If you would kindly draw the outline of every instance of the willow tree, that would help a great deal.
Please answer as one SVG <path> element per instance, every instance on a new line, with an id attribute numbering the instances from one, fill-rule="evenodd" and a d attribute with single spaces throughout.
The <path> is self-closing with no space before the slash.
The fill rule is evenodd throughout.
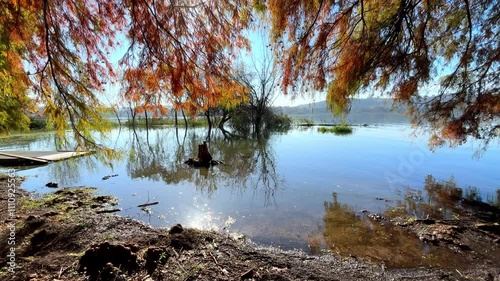
<path id="1" fill-rule="evenodd" d="M 0 68 L 0 87 L 2 91 L 2 106 L 0 106 L 0 116 L 7 114 L 11 120 L 14 115 L 6 109 L 5 99 L 12 101 L 12 105 L 17 107 L 17 112 L 21 114 L 13 119 L 21 119 L 17 128 L 11 123 L 4 127 L 5 131 L 16 129 L 26 129 L 29 123 L 24 121 L 27 113 L 35 111 L 35 104 L 43 108 L 43 113 L 57 130 L 60 140 L 67 140 L 65 133 L 67 129 L 72 128 L 75 134 L 76 145 L 81 146 L 92 142 L 91 131 L 95 129 L 102 132 L 106 131 L 105 123 L 98 112 L 102 105 L 98 97 L 108 81 L 116 76 L 109 58 L 109 53 L 114 47 L 116 34 L 125 26 L 125 13 L 121 4 L 117 1 L 47 1 L 2 0 L 0 7 L 0 35 L 1 39 Z"/>
<path id="2" fill-rule="evenodd" d="M 499 93 L 500 77 L 499 65 L 500 57 L 499 45 L 500 8 L 497 1 L 489 0 L 470 1 L 466 0 L 389 0 L 385 1 L 361 0 L 336 1 L 322 0 L 315 1 L 301 0 L 284 1 L 282 0 L 258 1 L 260 9 L 269 15 L 272 23 L 272 36 L 284 73 L 281 86 L 285 92 L 295 92 L 297 86 L 326 91 L 328 106 L 337 114 L 345 113 L 356 95 L 363 92 L 380 93 L 392 97 L 395 103 L 407 106 L 409 114 L 416 125 L 430 125 L 433 133 L 429 143 L 433 147 L 445 144 L 458 145 L 463 143 L 470 137 L 483 140 L 485 145 L 499 135 L 500 97 Z"/>
<path id="3" fill-rule="evenodd" d="M 36 104 L 44 108 L 44 114 L 55 127 L 61 139 L 66 139 L 65 132 L 71 128 L 79 146 L 93 144 L 92 131 L 104 133 L 109 129 L 99 112 L 102 107 L 101 96 L 111 82 L 122 82 L 125 89 L 123 99 L 139 103 L 141 110 L 149 110 L 154 107 L 161 112 L 165 112 L 164 104 L 178 96 L 188 96 L 184 103 L 175 105 L 191 112 L 207 107 L 242 93 L 242 87 L 230 79 L 230 63 L 236 55 L 236 49 L 248 47 L 246 40 L 241 34 L 251 20 L 251 7 L 243 0 L 195 1 L 104 0 L 62 0 L 56 1 L 0 0 L 0 86 L 2 101 L 0 108 L 0 132 L 15 129 L 17 124 L 26 127 L 26 114 Z M 122 76 L 118 74 L 118 67 L 113 62 L 112 57 L 117 48 L 129 48 L 120 62 Z M 17 118 L 10 111 L 21 113 Z M 10 104 L 3 103 L 8 96 Z M 204 100 L 206 104 L 199 104 L 198 100 Z"/>

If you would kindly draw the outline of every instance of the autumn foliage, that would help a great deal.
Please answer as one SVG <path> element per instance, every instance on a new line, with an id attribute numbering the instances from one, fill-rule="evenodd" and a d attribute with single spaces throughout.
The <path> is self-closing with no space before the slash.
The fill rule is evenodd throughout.
<path id="1" fill-rule="evenodd" d="M 492 0 L 469 1 L 391 0 L 384 1 L 278 0 L 221 0 L 207 1 L 187 0 L 165 1 L 137 0 L 0 0 L 0 132 L 26 128 L 29 122 L 26 115 L 39 105 L 63 138 L 66 129 L 72 128 L 79 145 L 92 143 L 91 131 L 107 132 L 107 127 L 99 112 L 102 107 L 102 94 L 113 83 L 121 84 L 120 101 L 133 103 L 137 110 L 165 114 L 169 105 L 173 105 L 175 109 L 194 114 L 216 106 L 232 107 L 248 98 L 248 90 L 235 80 L 234 62 L 240 57 L 240 49 L 249 49 L 249 42 L 244 36 L 251 28 L 252 18 L 257 13 L 271 26 L 271 43 L 283 75 L 280 85 L 283 91 L 296 94 L 302 89 L 325 91 L 331 110 L 337 114 L 346 114 L 355 95 L 365 92 L 391 96 L 396 104 L 406 105 L 415 125 L 431 125 L 434 133 L 431 139 L 431 145 L 461 144 L 470 136 L 488 142 L 499 134 L 500 127 L 498 123 L 500 111 L 499 78 L 500 53 L 498 47 L 500 12 L 497 2 Z M 111 59 L 118 49 L 126 52 L 118 63 Z"/>
<path id="2" fill-rule="evenodd" d="M 232 102 L 237 103 L 245 98 L 245 89 L 234 78 L 232 63 L 237 57 L 241 48 L 249 48 L 248 40 L 242 36 L 242 31 L 248 27 L 251 9 L 244 1 L 186 1 L 176 5 L 166 1 L 132 1 L 127 8 L 131 19 L 130 26 L 126 34 L 130 42 L 130 46 L 125 56 L 119 63 L 125 69 L 123 99 L 139 101 L 139 109 L 152 111 L 156 113 L 165 113 L 164 104 L 173 104 L 176 110 L 183 110 L 193 114 L 220 105 L 230 106 Z"/>
<path id="3" fill-rule="evenodd" d="M 91 131 L 106 132 L 105 122 L 98 113 L 102 103 L 100 96 L 110 83 L 117 82 L 123 85 L 123 101 L 133 101 L 139 111 L 152 110 L 160 114 L 166 113 L 166 104 L 173 103 L 175 107 L 192 113 L 220 104 L 229 105 L 245 98 L 245 89 L 232 78 L 231 62 L 237 56 L 236 49 L 249 47 L 247 41 L 241 34 L 250 21 L 251 7 L 244 1 L 203 1 L 95 0 L 67 0 L 55 1 L 1 0 L 0 18 L 0 80 L 2 99 L 12 101 L 8 104 L 23 115 L 15 118 L 24 120 L 34 104 L 42 105 L 45 114 L 64 138 L 65 129 L 72 128 L 80 145 L 92 143 Z M 5 131 L 14 129 L 12 118 L 2 104 L 0 114 L 0 127 Z M 111 61 L 112 53 L 121 48 L 129 48 L 117 66 Z"/>
<path id="4" fill-rule="evenodd" d="M 365 92 L 391 96 L 396 104 L 404 104 L 415 125 L 431 125 L 433 133 L 430 145 L 435 146 L 448 142 L 454 146 L 465 142 L 468 136 L 488 142 L 499 134 L 500 100 L 499 90 L 500 76 L 499 28 L 500 12 L 497 1 L 484 0 L 478 1 L 418 1 L 412 0 L 364 1 L 294 0 L 290 1 L 268 0 L 267 6 L 272 22 L 272 31 L 276 49 L 282 59 L 280 63 L 284 71 L 282 87 L 284 91 L 296 93 L 298 86 L 327 92 L 327 100 L 334 113 L 341 114 L 349 110 L 350 102 L 355 95 Z"/>
<path id="5" fill-rule="evenodd" d="M 74 128 L 79 146 L 91 141 L 90 131 L 96 129 L 102 131 L 106 128 L 98 110 L 102 106 L 97 95 L 108 81 L 117 76 L 109 60 L 109 53 L 114 46 L 116 33 L 125 26 L 124 11 L 121 4 L 116 1 L 103 1 L 104 3 L 92 1 L 54 1 L 2 0 L 0 8 L 1 18 L 2 45 L 6 55 L 1 57 L 2 63 L 6 62 L 5 71 L 11 80 L 17 82 L 16 93 L 4 90 L 9 87 L 10 83 L 1 83 L 3 98 L 11 99 L 17 97 L 30 98 L 32 105 L 36 103 L 44 108 L 43 113 L 58 130 L 59 136 L 64 137 L 66 128 Z M 30 112 L 29 102 L 20 103 L 19 111 L 25 114 Z"/>

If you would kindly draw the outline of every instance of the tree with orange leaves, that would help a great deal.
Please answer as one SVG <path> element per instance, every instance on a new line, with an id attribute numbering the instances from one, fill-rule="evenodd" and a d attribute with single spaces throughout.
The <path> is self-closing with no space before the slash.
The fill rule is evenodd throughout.
<path id="1" fill-rule="evenodd" d="M 231 63 L 239 48 L 248 48 L 248 41 L 240 34 L 250 23 L 251 6 L 244 0 L 196 1 L 103 0 L 63 0 L 59 1 L 39 0 L 0 0 L 0 83 L 3 100 L 9 99 L 9 110 L 5 104 L 0 105 L 0 126 L 5 131 L 15 129 L 14 124 L 20 124 L 24 127 L 26 122 L 13 122 L 12 120 L 25 120 L 31 105 L 36 103 L 44 108 L 44 114 L 55 127 L 64 141 L 66 129 L 73 129 L 78 146 L 93 144 L 92 131 L 104 133 L 109 129 L 99 112 L 102 107 L 100 96 L 108 84 L 123 79 L 124 90 L 122 97 L 139 105 L 139 109 L 165 113 L 164 105 L 188 94 L 182 103 L 174 103 L 178 108 L 193 113 L 244 94 L 243 88 L 231 78 Z M 111 53 L 123 44 L 127 44 L 128 51 L 119 63 L 124 77 L 119 77 L 116 67 L 111 61 Z M 17 117 L 8 114 L 13 110 L 22 113 Z"/>
<path id="2" fill-rule="evenodd" d="M 65 141 L 65 130 L 72 127 L 77 145 L 81 146 L 92 143 L 91 131 L 96 130 L 102 132 L 106 131 L 105 123 L 98 111 L 102 106 L 98 96 L 110 79 L 116 76 L 108 57 L 115 43 L 114 37 L 125 25 L 125 12 L 119 1 L 84 1 L 74 0 L 58 1 L 2 0 L 0 5 L 1 21 L 0 28 L 2 51 L 0 58 L 2 62 L 2 76 L 0 86 L 3 90 L 2 94 L 4 99 L 9 87 L 15 89 L 16 93 L 8 95 L 18 101 L 19 112 L 25 114 L 34 110 L 34 104 L 41 106 L 44 114 L 57 130 L 61 140 Z M 7 126 L 6 131 L 17 129 L 12 126 Z M 0 115 L 6 112 L 0 107 Z M 22 128 L 26 128 L 26 123 L 22 123 Z"/>
<path id="3" fill-rule="evenodd" d="M 131 2 L 128 8 L 131 16 L 131 26 L 126 35 L 131 43 L 127 53 L 120 63 L 125 69 L 123 99 L 130 100 L 141 98 L 147 93 L 157 96 L 158 104 L 166 103 L 173 104 L 176 111 L 186 111 L 192 116 L 220 105 L 230 105 L 233 101 L 238 103 L 245 94 L 245 89 L 233 78 L 232 60 L 238 56 L 239 48 L 250 48 L 247 39 L 243 37 L 241 31 L 248 27 L 251 9 L 244 1 L 205 1 L 190 5 L 174 4 L 161 1 L 149 3 L 145 1 Z"/>
<path id="4" fill-rule="evenodd" d="M 241 32 L 249 27 L 253 11 L 258 11 L 270 19 L 272 26 L 271 38 L 283 72 L 282 87 L 288 93 L 298 86 L 327 91 L 327 100 L 334 113 L 345 114 L 354 95 L 365 90 L 379 90 L 393 98 L 396 103 L 406 105 L 416 125 L 430 124 L 434 130 L 430 145 L 436 146 L 448 142 L 455 145 L 465 142 L 468 136 L 488 142 L 499 135 L 498 119 L 500 114 L 498 37 L 499 9 L 493 0 L 467 1 L 390 0 L 381 2 L 370 0 L 342 1 L 320 0 L 314 1 L 298 0 L 282 1 L 216 0 L 212 1 L 90 0 L 0 0 L 0 96 L 5 102 L 0 107 L 0 132 L 26 127 L 26 114 L 35 103 L 43 106 L 45 114 L 63 138 L 67 128 L 72 128 L 79 146 L 92 144 L 91 131 L 105 132 L 109 129 L 99 113 L 101 106 L 100 94 L 110 82 L 123 78 L 123 100 L 136 102 L 142 110 L 165 113 L 164 103 L 173 103 L 177 109 L 193 114 L 224 103 L 230 105 L 244 97 L 246 91 L 234 78 L 232 62 L 239 54 L 238 49 L 250 47 Z M 124 75 L 118 78 L 116 67 L 110 62 L 110 54 L 121 44 L 127 44 L 128 50 L 120 62 Z M 437 74 L 441 74 L 438 92 L 431 96 L 422 89 L 431 87 Z"/>
<path id="5" fill-rule="evenodd" d="M 296 86 L 326 91 L 328 104 L 335 114 L 345 114 L 349 109 L 350 103 L 355 95 L 367 91 L 378 92 L 392 97 L 395 103 L 407 106 L 413 124 L 423 126 L 430 125 L 433 133 L 430 142 L 431 147 L 445 144 L 456 145 L 464 143 L 468 137 L 483 140 L 485 147 L 491 140 L 500 135 L 499 119 L 500 115 L 500 66 L 499 35 L 500 11 L 496 0 L 467 1 L 392 0 L 386 1 L 358 0 L 353 1 L 307 0 L 295 0 L 289 1 L 270 0 L 258 1 L 260 9 L 269 15 L 272 25 L 272 38 L 284 72 L 282 84 L 283 91 L 295 93 Z M 440 84 L 434 92 L 432 87 L 436 83 Z"/>
<path id="6" fill-rule="evenodd" d="M 27 114 L 32 108 L 33 104 L 27 96 L 27 87 L 28 77 L 23 69 L 22 54 L 23 54 L 22 33 L 18 32 L 13 32 L 10 30 L 15 30 L 16 25 L 19 21 L 23 21 L 18 14 L 13 3 L 2 1 L 2 5 L 0 9 L 0 47 L 0 134 L 6 133 L 10 130 L 16 130 L 23 131 L 29 128 L 30 121 Z M 25 17 L 30 17 L 28 12 Z"/>

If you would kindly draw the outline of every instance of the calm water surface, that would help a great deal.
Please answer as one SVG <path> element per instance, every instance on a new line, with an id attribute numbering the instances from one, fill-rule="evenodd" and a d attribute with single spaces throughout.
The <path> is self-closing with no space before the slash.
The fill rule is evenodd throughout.
<path id="1" fill-rule="evenodd" d="M 185 226 L 243 233 L 257 243 L 282 247 L 286 249 L 297 248 L 308 250 L 325 247 L 340 252 L 343 240 L 350 250 L 357 245 L 365 246 L 360 238 L 354 242 L 342 237 L 356 237 L 353 233 L 375 233 L 377 237 L 383 237 L 379 230 L 363 216 L 362 209 L 376 214 L 385 212 L 408 194 L 422 192 L 428 174 L 438 181 L 451 180 L 464 189 L 471 186 L 476 186 L 483 201 L 496 200 L 497 189 L 500 189 L 500 148 L 494 143 L 480 159 L 472 157 L 476 148 L 469 144 L 454 149 L 442 148 L 433 153 L 427 149 L 427 136 L 411 137 L 412 130 L 406 126 L 356 127 L 353 135 L 345 136 L 318 133 L 315 128 L 296 129 L 282 134 L 276 134 L 263 141 L 241 140 L 228 141 L 221 136 L 214 136 L 209 145 L 213 157 L 226 163 L 209 169 L 194 169 L 182 163 L 197 154 L 197 146 L 204 140 L 206 129 L 179 130 L 178 135 L 173 128 L 151 129 L 147 135 L 143 129 L 134 133 L 127 129 L 115 129 L 103 142 L 109 146 L 124 150 L 123 157 L 107 165 L 90 156 L 19 171 L 19 175 L 28 177 L 22 186 L 26 189 L 44 193 L 54 191 L 44 186 L 47 182 L 56 182 L 64 186 L 96 186 L 100 194 L 111 194 L 118 198 L 121 215 L 136 218 L 157 226 L 170 226 L 178 222 Z M 51 134 L 42 134 L 35 137 L 3 139 L 1 150 L 53 150 L 55 146 Z M 403 241 L 405 236 L 392 233 L 392 237 L 415 253 L 415 247 L 425 252 L 426 248 L 417 241 Z M 160 203 L 143 210 L 136 205 L 154 201 Z M 106 180 L 101 177 L 113 174 L 119 175 Z M 373 242 L 375 238 L 363 237 Z"/>

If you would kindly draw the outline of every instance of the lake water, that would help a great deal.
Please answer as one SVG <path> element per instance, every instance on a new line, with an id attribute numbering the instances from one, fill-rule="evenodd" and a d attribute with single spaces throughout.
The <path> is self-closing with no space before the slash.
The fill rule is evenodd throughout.
<path id="1" fill-rule="evenodd" d="M 485 201 L 495 201 L 500 184 L 500 149 L 497 143 L 492 144 L 481 158 L 473 158 L 476 147 L 469 144 L 453 149 L 441 148 L 432 153 L 427 147 L 427 136 L 411 137 L 411 127 L 403 125 L 356 127 L 352 135 L 345 136 L 318 133 L 314 127 L 294 129 L 286 133 L 275 134 L 263 141 L 245 140 L 225 140 L 222 135 L 213 136 L 208 146 L 214 158 L 223 161 L 224 165 L 198 169 L 187 166 L 182 162 L 197 155 L 197 145 L 203 142 L 207 129 L 176 130 L 172 128 L 160 128 L 133 132 L 128 129 L 114 129 L 104 143 L 111 147 L 124 150 L 122 157 L 109 164 L 101 163 L 92 156 L 63 161 L 35 168 L 18 170 L 18 175 L 28 177 L 23 185 L 24 189 L 40 192 L 53 192 L 44 185 L 49 182 L 57 182 L 63 186 L 92 186 L 98 188 L 98 193 L 113 195 L 119 199 L 120 214 L 142 220 L 154 226 L 170 226 L 177 223 L 190 227 L 242 233 L 256 243 L 275 246 L 287 249 L 298 248 L 313 252 L 319 248 L 329 248 L 339 252 L 342 245 L 332 245 L 333 232 L 346 230 L 359 223 L 369 231 L 377 231 L 361 211 L 365 210 L 371 213 L 383 213 L 412 194 L 423 194 L 426 179 L 430 174 L 437 181 L 453 181 L 464 190 L 471 186 L 478 187 L 479 196 Z M 21 138 L 2 139 L 1 150 L 55 150 L 53 136 L 49 133 Z M 137 205 L 154 201 L 160 203 L 142 210 Z M 119 175 L 103 181 L 104 175 Z M 345 222 L 351 227 L 339 229 Z M 346 237 L 353 236 L 347 232 Z"/>

